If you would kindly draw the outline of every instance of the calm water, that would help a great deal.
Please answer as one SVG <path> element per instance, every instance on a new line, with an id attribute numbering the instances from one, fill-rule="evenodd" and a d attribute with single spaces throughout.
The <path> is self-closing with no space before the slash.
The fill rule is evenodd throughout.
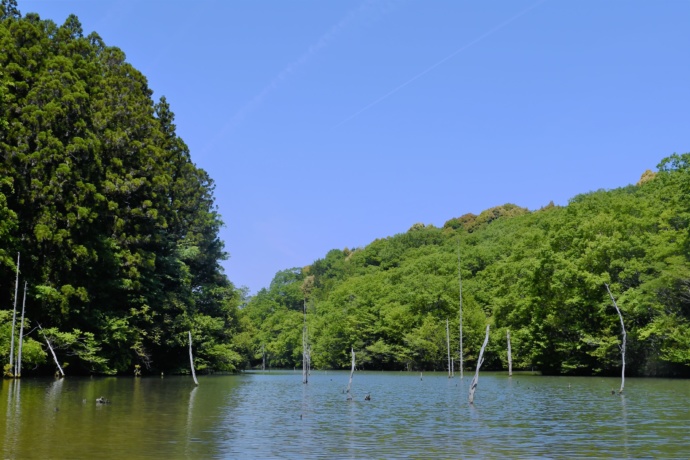
<path id="1" fill-rule="evenodd" d="M 201 376 L 196 388 L 189 377 L 141 378 L 48 379 L 15 381 L 3 380 L 0 405 L 0 450 L 3 458 L 397 458 L 640 457 L 690 457 L 690 382 L 684 380 L 626 379 L 626 396 L 611 395 L 611 389 L 620 386 L 620 379 L 551 377 L 482 373 L 473 407 L 467 403 L 467 393 L 471 377 L 448 379 L 446 374 L 355 372 L 352 390 L 355 399 L 347 403 L 345 393 L 349 372 L 313 372 L 308 385 L 301 384 L 301 372 L 248 373 L 237 376 Z M 95 401 L 101 395 L 113 403 L 99 406 Z M 363 400 L 369 392 L 372 400 Z"/>

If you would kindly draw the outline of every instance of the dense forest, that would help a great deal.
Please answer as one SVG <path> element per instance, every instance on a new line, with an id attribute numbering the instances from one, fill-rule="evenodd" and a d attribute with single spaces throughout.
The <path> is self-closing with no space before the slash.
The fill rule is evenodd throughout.
<path id="1" fill-rule="evenodd" d="M 364 248 L 333 250 L 309 266 L 280 271 L 267 289 L 262 289 L 243 309 L 256 329 L 254 350 L 264 348 L 273 367 L 300 366 L 302 349 L 302 315 L 306 304 L 312 364 L 318 368 L 341 368 L 349 366 L 349 349 L 355 347 L 359 369 L 447 370 L 446 319 L 450 320 L 453 355 L 459 361 L 459 308 L 462 289 L 465 365 L 474 366 L 487 323 L 492 326 L 485 367 L 492 369 L 507 368 L 507 331 L 511 336 L 514 367 L 546 373 L 584 375 L 621 373 L 621 330 L 619 318 L 606 289 L 607 283 L 622 311 L 627 331 L 627 375 L 690 375 L 690 154 L 672 156 L 661 161 L 657 173 L 645 172 L 637 185 L 579 195 L 562 207 L 551 204 L 534 212 L 509 204 L 448 220 L 442 228 L 415 224 L 405 233 L 374 241 Z"/>
<path id="2" fill-rule="evenodd" d="M 106 45 L 95 32 L 85 36 L 77 17 L 71 16 L 60 26 L 31 13 L 21 16 L 15 0 L 0 0 L 0 323 L 0 360 L 8 374 L 14 306 L 25 307 L 23 358 L 25 373 L 52 373 L 55 369 L 47 342 L 70 373 L 184 372 L 188 368 L 187 333 L 192 331 L 197 369 L 204 372 L 235 371 L 260 364 L 264 350 L 270 367 L 301 366 L 303 313 L 306 309 L 312 365 L 320 369 L 349 367 L 352 346 L 360 369 L 441 370 L 446 368 L 446 320 L 450 320 L 453 355 L 458 362 L 461 298 L 465 367 L 474 366 L 487 323 L 492 326 L 485 367 L 497 370 L 506 366 L 506 332 L 511 333 L 514 367 L 556 374 L 610 374 L 620 372 L 620 321 L 606 289 L 608 283 L 622 311 L 628 335 L 627 374 L 690 376 L 690 153 L 663 158 L 656 173 L 646 171 L 637 185 L 576 195 L 566 206 L 550 205 L 534 211 L 509 204 L 451 219 L 440 228 L 416 223 L 406 233 L 376 240 L 362 248 L 334 249 L 308 266 L 279 271 L 269 286 L 248 299 L 227 279 L 220 264 L 228 256 L 217 234 L 223 223 L 214 202 L 214 181 L 193 163 L 189 149 L 176 133 L 174 114 L 164 97 L 154 101 L 145 77 L 128 63 L 122 50 Z M 14 337 L 19 338 L 19 317 Z"/>
<path id="3" fill-rule="evenodd" d="M 188 366 L 187 333 L 192 332 L 198 369 L 232 371 L 243 366 L 242 330 L 238 292 L 225 276 L 219 264 L 226 256 L 217 232 L 223 224 L 213 201 L 214 182 L 205 171 L 195 166 L 185 143 L 176 135 L 173 112 L 164 97 L 154 103 L 146 78 L 126 61 L 123 50 L 107 46 L 95 32 L 85 37 L 77 17 L 71 16 L 60 26 L 31 13 L 21 16 L 15 0 L 1 0 L 0 9 L 0 294 L 0 349 L 3 364 L 8 362 L 18 254 L 20 275 L 17 308 L 21 311 L 25 283 L 27 287 L 23 356 L 25 372 L 56 369 L 46 347 L 46 338 L 52 344 L 60 361 L 71 366 L 67 372 L 112 374 L 139 370 L 177 370 Z"/>

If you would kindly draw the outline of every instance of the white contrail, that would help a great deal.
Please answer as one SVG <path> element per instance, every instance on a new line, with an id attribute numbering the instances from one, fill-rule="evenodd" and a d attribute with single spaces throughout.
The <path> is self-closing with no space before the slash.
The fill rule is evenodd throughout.
<path id="1" fill-rule="evenodd" d="M 423 71 L 401 84 L 387 93 L 353 114 L 333 127 L 336 128 L 346 123 L 387 98 L 418 79 L 463 51 L 469 48 L 511 23 L 547 0 L 541 0 L 503 22 L 484 33 L 442 59 Z"/>
<path id="2" fill-rule="evenodd" d="M 346 16 L 334 25 L 302 54 L 298 59 L 290 63 L 273 78 L 269 84 L 265 87 L 245 105 L 234 114 L 217 134 L 207 147 L 215 143 L 216 140 L 234 128 L 252 111 L 262 104 L 265 99 L 273 92 L 279 88 L 280 84 L 284 81 L 304 65 L 319 52 L 328 46 L 338 35 L 355 21 L 363 17 L 370 16 L 373 9 L 377 9 L 381 12 L 386 13 L 393 5 L 389 2 L 384 3 L 374 0 L 365 0 L 356 8 L 347 13 Z"/>

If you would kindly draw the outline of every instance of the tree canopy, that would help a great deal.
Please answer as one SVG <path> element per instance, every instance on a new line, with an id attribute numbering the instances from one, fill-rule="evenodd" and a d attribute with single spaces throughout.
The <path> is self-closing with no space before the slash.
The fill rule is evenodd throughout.
<path id="1" fill-rule="evenodd" d="M 550 204 L 535 212 L 510 204 L 448 220 L 442 228 L 415 223 L 408 232 L 375 241 L 360 249 L 333 250 L 309 266 L 278 274 L 273 284 L 250 300 L 244 311 L 259 332 L 254 339 L 256 348 L 265 343 L 273 365 L 297 365 L 300 354 L 297 317 L 291 314 L 300 300 L 297 288 L 306 276 L 314 276 L 314 289 L 310 298 L 309 321 L 313 363 L 320 368 L 346 368 L 351 345 L 358 353 L 358 367 L 378 369 L 446 369 L 445 322 L 449 318 L 454 335 L 451 346 L 458 361 L 460 282 L 461 271 L 463 302 L 464 355 L 467 366 L 476 362 L 486 323 L 493 325 L 485 365 L 495 369 L 506 367 L 505 331 L 511 330 L 514 367 L 556 374 L 612 374 L 620 372 L 620 322 L 604 285 L 609 284 L 622 311 L 628 332 L 628 370 L 631 375 L 690 375 L 690 201 L 690 154 L 673 155 L 660 162 L 657 173 L 645 172 L 639 184 L 608 191 L 602 190 L 575 196 L 566 207 Z"/>
<path id="2" fill-rule="evenodd" d="M 145 77 L 127 62 L 123 51 L 106 45 L 95 32 L 85 36 L 78 18 L 71 14 L 61 26 L 32 13 L 22 17 L 14 0 L 3 0 L 0 9 L 0 234 L 0 303 L 5 308 L 13 303 L 16 254 L 21 253 L 21 279 L 29 284 L 26 307 L 27 331 L 40 323 L 57 346 L 60 358 L 82 372 L 114 373 L 131 371 L 135 365 L 153 369 L 177 369 L 185 365 L 186 333 L 191 329 L 195 342 L 198 369 L 235 370 L 243 360 L 243 350 L 231 338 L 242 333 L 238 293 L 223 273 L 220 262 L 227 257 L 217 233 L 223 223 L 214 202 L 214 182 L 208 174 L 193 163 L 187 145 L 177 136 L 172 109 L 164 97 L 155 102 Z M 4 356 L 9 356 L 6 334 L 0 340 Z M 34 365 L 46 360 L 35 358 Z"/>

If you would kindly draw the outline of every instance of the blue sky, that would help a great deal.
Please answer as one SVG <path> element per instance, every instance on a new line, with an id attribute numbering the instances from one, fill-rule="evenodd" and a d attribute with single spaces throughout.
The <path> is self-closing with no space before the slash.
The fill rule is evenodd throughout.
<path id="1" fill-rule="evenodd" d="M 564 206 L 575 194 L 630 185 L 668 154 L 690 152 L 690 0 L 668 0 L 495 0 L 340 0 L 250 1 L 210 0 L 19 0 L 19 9 L 62 24 L 70 12 L 78 15 L 86 34 L 96 30 L 108 45 L 120 47 L 133 65 L 147 77 L 155 99 L 165 95 L 175 112 L 178 135 L 189 145 L 195 163 L 209 172 L 216 182 L 216 202 L 227 226 L 220 232 L 231 258 L 223 264 L 231 281 L 254 292 L 269 284 L 277 270 L 308 265 L 331 249 L 363 247 L 375 239 L 407 231 L 416 222 L 441 226 L 447 219 L 509 202 L 536 210 L 552 201 Z"/>

